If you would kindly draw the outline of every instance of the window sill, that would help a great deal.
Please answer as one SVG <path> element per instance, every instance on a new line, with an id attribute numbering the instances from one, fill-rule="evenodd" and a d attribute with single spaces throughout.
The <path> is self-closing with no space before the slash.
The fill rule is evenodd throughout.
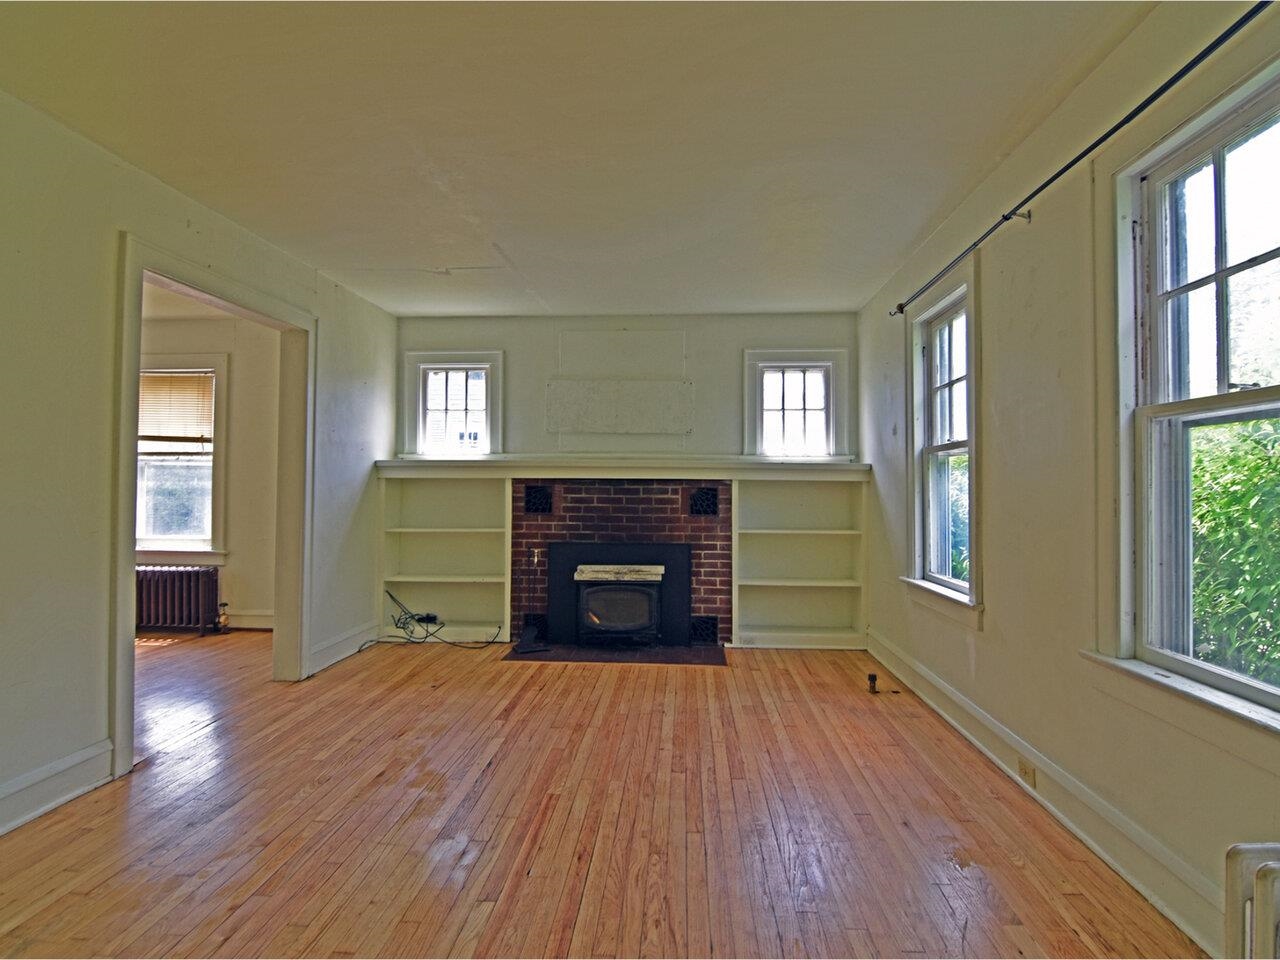
<path id="1" fill-rule="evenodd" d="M 982 631 L 984 608 L 983 604 L 974 602 L 970 596 L 947 588 L 928 580 L 903 576 L 898 579 L 912 589 L 908 592 L 911 600 L 916 603 L 976 631 Z"/>
<path id="2" fill-rule="evenodd" d="M 139 565 L 183 565 L 222 566 L 227 563 L 227 552 L 212 550 L 170 550 L 140 549 L 135 551 L 135 563 Z"/>
<path id="3" fill-rule="evenodd" d="M 1081 657 L 1117 672 L 1138 679 L 1220 713 L 1274 734 L 1280 734 L 1280 713 L 1245 698 L 1218 690 L 1208 685 L 1140 660 L 1107 656 L 1092 650 L 1079 650 Z"/>

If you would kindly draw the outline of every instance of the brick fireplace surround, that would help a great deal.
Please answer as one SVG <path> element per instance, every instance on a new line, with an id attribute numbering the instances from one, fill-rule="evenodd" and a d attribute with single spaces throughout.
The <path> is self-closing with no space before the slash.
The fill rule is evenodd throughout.
<path id="1" fill-rule="evenodd" d="M 547 544 L 560 541 L 601 542 L 674 542 L 692 545 L 692 616 L 717 616 L 718 638 L 722 644 L 731 640 L 731 487 L 728 481 L 576 479 L 560 480 L 514 479 L 512 485 L 512 624 L 517 632 L 527 614 L 547 614 Z M 701 488 L 712 488 L 718 492 L 718 515 L 690 515 L 690 498 Z M 531 485 L 552 489 L 551 513 L 527 513 L 525 491 Z"/>

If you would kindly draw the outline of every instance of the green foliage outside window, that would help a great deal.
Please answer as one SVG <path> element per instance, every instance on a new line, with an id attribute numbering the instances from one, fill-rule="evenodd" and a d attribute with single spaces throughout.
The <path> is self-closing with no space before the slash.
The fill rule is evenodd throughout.
<path id="1" fill-rule="evenodd" d="M 1192 653 L 1196 659 L 1280 687 L 1280 419 L 1260 419 L 1226 424 L 1194 427 L 1191 432 L 1192 566 Z"/>

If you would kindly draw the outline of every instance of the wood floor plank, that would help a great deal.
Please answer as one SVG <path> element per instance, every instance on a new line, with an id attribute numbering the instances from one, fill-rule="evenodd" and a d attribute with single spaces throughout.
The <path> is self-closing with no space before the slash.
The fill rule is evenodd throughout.
<path id="1" fill-rule="evenodd" d="M 137 649 L 138 765 L 133 772 L 0 838 L 0 956 L 1026 956 L 1200 956 L 1194 944 L 931 710 L 863 652 L 730 650 L 727 667 L 507 662 L 505 646 L 472 651 L 441 645 L 374 647 L 301 684 L 272 684 L 269 634 L 238 633 Z M 864 687 L 866 673 L 879 672 L 885 692 L 872 696 Z"/>

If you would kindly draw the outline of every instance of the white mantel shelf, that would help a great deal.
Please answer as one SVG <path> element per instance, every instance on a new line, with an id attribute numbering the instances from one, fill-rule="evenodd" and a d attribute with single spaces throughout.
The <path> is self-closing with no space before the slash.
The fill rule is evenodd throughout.
<path id="1" fill-rule="evenodd" d="M 541 455 L 502 454 L 468 459 L 450 460 L 418 458 L 403 458 L 376 461 L 377 475 L 382 478 L 447 478 L 487 477 L 494 478 L 532 477 L 560 479 L 614 478 L 619 479 L 695 479 L 718 480 L 751 479 L 864 481 L 870 478 L 871 465 L 843 457 L 786 460 L 741 456 L 703 457 L 593 455 Z"/>

